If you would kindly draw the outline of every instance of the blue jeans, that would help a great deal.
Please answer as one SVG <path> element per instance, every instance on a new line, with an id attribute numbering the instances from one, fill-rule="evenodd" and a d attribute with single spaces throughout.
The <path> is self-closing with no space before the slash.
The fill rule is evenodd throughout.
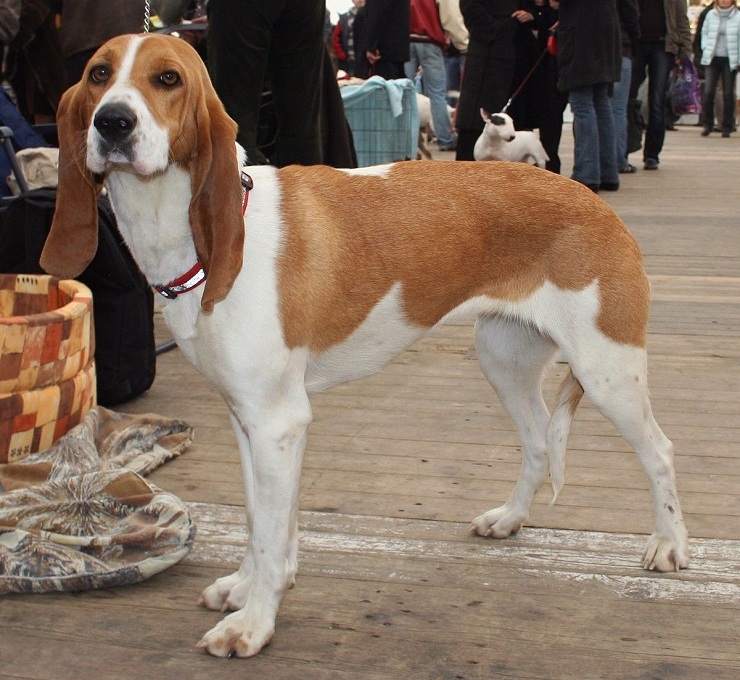
<path id="1" fill-rule="evenodd" d="M 574 149 L 574 164 L 572 178 L 591 187 L 597 187 L 603 183 L 619 183 L 616 153 L 616 144 L 614 120 L 609 95 L 610 83 L 600 83 L 590 86 L 575 88 L 569 91 L 569 101 L 573 115 Z"/>
<path id="2" fill-rule="evenodd" d="M 423 90 L 430 100 L 431 116 L 439 146 L 451 145 L 453 141 L 449 117 L 447 110 L 447 81 L 444 60 L 442 50 L 439 46 L 432 43 L 410 42 L 410 59 L 405 65 L 406 76 L 413 81 L 418 68 L 422 67 L 422 76 Z"/>
<path id="3" fill-rule="evenodd" d="M 627 110 L 630 92 L 632 65 L 631 58 L 623 56 L 622 59 L 621 78 L 619 82 L 614 83 L 611 105 L 614 118 L 615 126 L 617 165 L 619 170 L 624 170 L 628 164 L 627 141 Z"/>
<path id="4" fill-rule="evenodd" d="M 675 61 L 674 55 L 665 51 L 664 41 L 646 43 L 640 42 L 632 58 L 632 73 L 630 95 L 630 99 L 636 99 L 639 88 L 647 76 L 648 80 L 648 116 L 643 153 L 644 160 L 650 158 L 657 161 L 664 143 L 665 133 L 665 101 L 667 85 L 670 73 Z"/>

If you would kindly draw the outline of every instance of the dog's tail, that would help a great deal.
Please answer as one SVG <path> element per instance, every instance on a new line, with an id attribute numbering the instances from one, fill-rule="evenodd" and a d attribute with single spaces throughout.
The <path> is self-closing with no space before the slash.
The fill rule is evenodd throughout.
<path id="1" fill-rule="evenodd" d="M 582 386 L 570 370 L 560 386 L 557 405 L 551 417 L 547 435 L 546 448 L 550 472 L 550 478 L 553 490 L 553 496 L 552 503 L 554 504 L 564 483 L 565 473 L 565 461 L 567 442 L 570 426 L 577 407 L 584 393 Z"/>

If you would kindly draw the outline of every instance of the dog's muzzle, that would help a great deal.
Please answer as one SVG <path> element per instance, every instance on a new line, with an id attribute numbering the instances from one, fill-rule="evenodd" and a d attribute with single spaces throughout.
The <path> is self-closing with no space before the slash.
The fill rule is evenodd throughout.
<path id="1" fill-rule="evenodd" d="M 137 124 L 137 116 L 129 106 L 122 104 L 105 104 L 94 116 L 93 124 L 101 139 L 109 149 L 117 148 L 123 150 Z"/>

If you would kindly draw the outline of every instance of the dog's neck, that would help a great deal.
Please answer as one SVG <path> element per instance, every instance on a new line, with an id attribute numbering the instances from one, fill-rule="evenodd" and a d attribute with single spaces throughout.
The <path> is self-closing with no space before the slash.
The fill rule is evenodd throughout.
<path id="1" fill-rule="evenodd" d="M 176 165 L 172 165 L 165 172 L 145 177 L 141 177 L 124 169 L 114 169 L 108 174 L 106 184 L 120 232 L 138 266 L 151 285 L 165 285 L 180 276 L 195 264 L 197 257 L 189 223 L 189 208 L 191 197 L 191 179 L 188 171 Z"/>

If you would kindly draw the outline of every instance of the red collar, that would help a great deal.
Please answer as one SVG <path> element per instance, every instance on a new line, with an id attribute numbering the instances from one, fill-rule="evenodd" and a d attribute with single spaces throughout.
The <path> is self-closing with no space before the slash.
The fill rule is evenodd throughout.
<path id="1" fill-rule="evenodd" d="M 170 299 L 174 299 L 179 295 L 192 290 L 204 283 L 206 279 L 206 274 L 200 262 L 196 261 L 195 265 L 183 275 L 170 282 L 165 286 L 155 286 L 154 288 L 164 297 Z M 245 215 L 248 203 L 250 190 L 253 188 L 253 180 L 243 169 L 241 173 L 242 195 L 242 215 Z"/>

